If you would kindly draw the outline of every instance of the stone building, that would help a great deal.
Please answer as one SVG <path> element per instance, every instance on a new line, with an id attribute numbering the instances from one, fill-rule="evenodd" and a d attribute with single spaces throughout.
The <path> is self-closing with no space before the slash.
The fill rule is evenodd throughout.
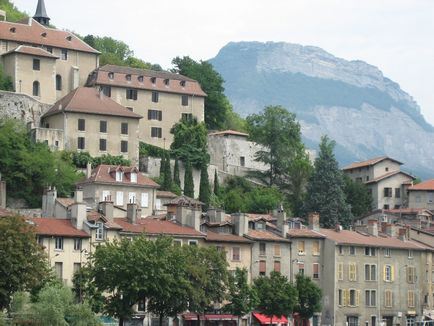
<path id="1" fill-rule="evenodd" d="M 409 208 L 420 209 L 426 209 L 434 211 L 434 180 L 431 179 L 409 187 L 408 190 L 408 203 Z"/>

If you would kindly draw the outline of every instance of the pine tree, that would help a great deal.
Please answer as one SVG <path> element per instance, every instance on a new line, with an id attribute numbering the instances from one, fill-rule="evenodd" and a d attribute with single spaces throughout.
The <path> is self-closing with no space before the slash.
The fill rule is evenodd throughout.
<path id="1" fill-rule="evenodd" d="M 172 186 L 171 165 L 170 167 L 170 158 L 169 154 L 164 155 L 166 156 L 164 162 L 163 184 L 163 189 L 169 191 L 171 190 Z"/>
<path id="2" fill-rule="evenodd" d="M 181 187 L 180 174 L 179 167 L 179 163 L 178 159 L 175 159 L 174 172 L 173 180 L 175 184 L 179 187 Z"/>
<path id="3" fill-rule="evenodd" d="M 314 172 L 310 178 L 307 190 L 307 196 L 305 204 L 305 212 L 318 212 L 320 215 L 320 222 L 323 227 L 332 228 L 338 223 L 346 227 L 350 225 L 352 217 L 350 208 L 346 201 L 344 190 L 344 182 L 343 175 L 334 156 L 334 150 L 335 142 L 331 140 L 326 136 L 323 136 L 320 145 L 320 152 L 318 157 L 315 161 L 314 168 Z"/>
<path id="4" fill-rule="evenodd" d="M 192 166 L 190 162 L 188 160 L 185 164 L 184 184 L 184 195 L 193 198 L 194 196 L 194 184 L 192 170 Z"/>
<path id="5" fill-rule="evenodd" d="M 199 200 L 205 204 L 203 208 L 207 209 L 209 205 L 211 194 L 209 179 L 207 165 L 203 164 L 201 168 L 200 186 L 199 191 Z"/>
<path id="6" fill-rule="evenodd" d="M 215 170 L 214 183 L 214 194 L 217 196 L 219 196 L 220 192 L 220 187 L 218 177 L 217 170 Z"/>

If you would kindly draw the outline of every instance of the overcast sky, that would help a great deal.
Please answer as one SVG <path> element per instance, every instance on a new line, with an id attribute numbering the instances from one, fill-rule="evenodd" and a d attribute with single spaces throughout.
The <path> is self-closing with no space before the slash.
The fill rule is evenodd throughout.
<path id="1" fill-rule="evenodd" d="M 419 104 L 427 120 L 434 125 L 434 0 L 270 0 L 266 1 L 252 0 L 153 0 L 44 0 L 52 23 L 58 27 L 72 30 L 84 35 L 90 34 L 114 37 L 127 43 L 139 58 L 169 68 L 172 57 L 185 55 L 204 60 L 214 57 L 222 46 L 231 41 L 281 41 L 318 46 L 335 55 L 350 60 L 363 60 L 380 68 L 385 75 L 401 85 Z M 36 7 L 37 0 L 12 0 L 18 8 L 32 15 Z"/>

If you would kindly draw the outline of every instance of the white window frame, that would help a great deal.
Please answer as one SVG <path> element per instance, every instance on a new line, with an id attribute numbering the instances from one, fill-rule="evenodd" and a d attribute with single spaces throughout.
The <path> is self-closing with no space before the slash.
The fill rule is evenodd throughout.
<path id="1" fill-rule="evenodd" d="M 80 251 L 82 246 L 82 239 L 80 238 L 74 238 L 74 251 Z"/>
<path id="2" fill-rule="evenodd" d="M 137 183 L 137 173 L 135 172 L 131 172 L 130 177 L 131 175 L 131 183 Z"/>
<path id="3" fill-rule="evenodd" d="M 377 276 L 378 272 L 377 269 L 377 265 L 375 264 L 366 264 L 364 265 L 365 281 L 377 281 L 378 277 Z M 375 271 L 374 276 L 372 272 L 372 267 L 374 267 Z M 368 266 L 368 276 L 366 272 Z"/>
<path id="4" fill-rule="evenodd" d="M 64 247 L 64 238 L 62 237 L 55 237 L 55 250 L 58 251 L 63 251 Z"/>
<path id="5" fill-rule="evenodd" d="M 109 190 L 103 190 L 102 193 L 101 197 L 101 201 L 109 201 L 111 197 L 111 194 Z"/>
<path id="6" fill-rule="evenodd" d="M 155 205 L 157 210 L 161 210 L 162 204 L 162 202 L 160 198 L 158 198 L 156 199 L 156 203 Z"/>
<path id="7" fill-rule="evenodd" d="M 124 204 L 124 192 L 122 191 L 117 191 L 116 194 L 116 205 L 119 206 L 123 206 Z"/>
<path id="8" fill-rule="evenodd" d="M 122 182 L 123 178 L 123 172 L 121 171 L 116 171 L 116 182 Z"/>
<path id="9" fill-rule="evenodd" d="M 104 224 L 102 223 L 96 223 L 97 227 L 95 231 L 95 239 L 98 240 L 104 240 Z"/>
<path id="10" fill-rule="evenodd" d="M 128 197 L 128 203 L 136 203 L 137 201 L 137 197 L 135 192 L 129 192 Z"/>
<path id="11" fill-rule="evenodd" d="M 143 207 L 148 208 L 149 206 L 149 193 L 141 193 L 141 207 Z"/>
<path id="12" fill-rule="evenodd" d="M 188 245 L 196 245 L 197 246 L 198 245 L 198 241 L 196 240 L 188 240 Z"/>
<path id="13" fill-rule="evenodd" d="M 368 307 L 376 307 L 377 305 L 377 294 L 375 289 L 366 289 L 365 292 L 365 306 Z M 371 299 L 373 298 L 372 296 L 374 293 L 374 300 Z M 375 301 L 374 303 L 371 301 Z"/>

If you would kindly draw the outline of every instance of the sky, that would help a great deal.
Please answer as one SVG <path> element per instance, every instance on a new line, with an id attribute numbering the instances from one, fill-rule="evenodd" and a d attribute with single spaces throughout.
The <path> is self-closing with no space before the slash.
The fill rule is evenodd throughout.
<path id="1" fill-rule="evenodd" d="M 72 0 L 45 0 L 47 12 L 56 27 L 71 30 L 83 35 L 109 36 L 126 42 L 139 58 L 169 68 L 174 57 L 187 55 L 197 60 L 206 60 L 214 57 L 225 44 L 232 41 L 280 41 L 320 47 L 334 55 L 349 60 L 363 60 L 381 69 L 385 76 L 396 82 L 417 101 L 427 121 L 434 125 L 434 0 L 225 0 L 212 1 L 208 0 Z M 11 0 L 19 9 L 33 15 L 38 0 Z"/>

